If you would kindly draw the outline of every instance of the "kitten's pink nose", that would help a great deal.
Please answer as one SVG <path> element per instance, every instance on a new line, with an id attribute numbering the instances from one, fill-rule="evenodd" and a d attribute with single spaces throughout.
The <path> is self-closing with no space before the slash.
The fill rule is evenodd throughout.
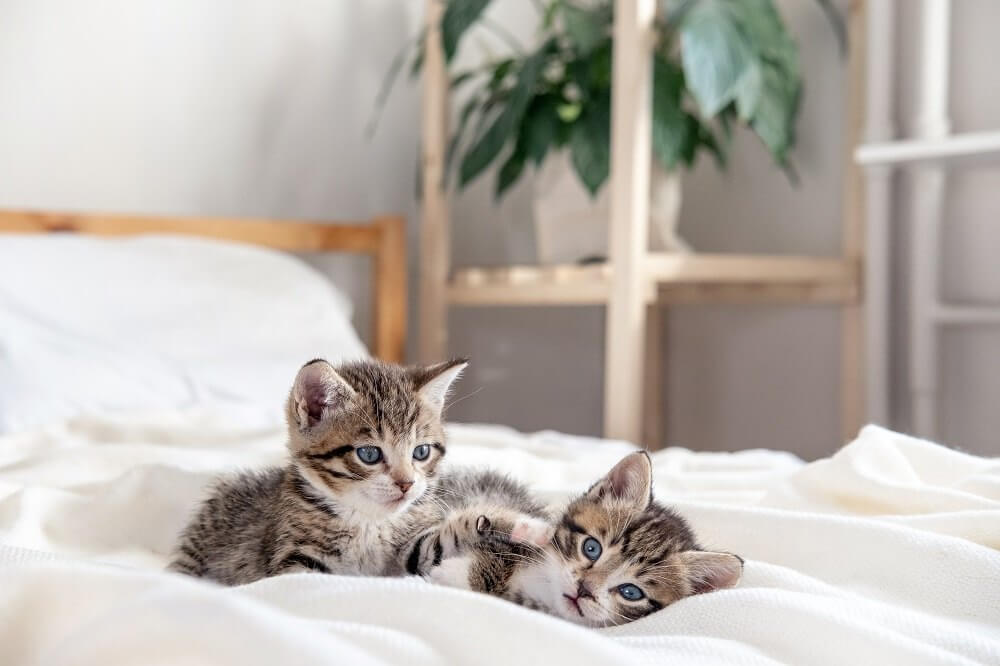
<path id="1" fill-rule="evenodd" d="M 410 488 L 413 484 L 413 480 L 397 480 L 393 482 L 400 490 L 401 492 L 406 493 Z"/>
<path id="2" fill-rule="evenodd" d="M 587 598 L 594 599 L 594 596 L 583 581 L 579 581 L 577 592 L 577 599 L 582 599 Z"/>

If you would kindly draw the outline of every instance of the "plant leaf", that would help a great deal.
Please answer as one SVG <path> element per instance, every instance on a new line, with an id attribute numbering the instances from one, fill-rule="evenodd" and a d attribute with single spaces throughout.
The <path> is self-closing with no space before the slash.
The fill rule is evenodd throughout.
<path id="1" fill-rule="evenodd" d="M 421 40 L 419 42 L 410 68 L 409 75 L 412 78 L 416 77 L 422 69 L 425 52 L 424 46 L 426 34 L 422 34 Z"/>
<path id="2" fill-rule="evenodd" d="M 450 0 L 447 4 L 440 23 L 442 46 L 446 61 L 450 61 L 457 50 L 458 45 L 463 35 L 479 18 L 492 0 Z"/>
<path id="3" fill-rule="evenodd" d="M 602 90 L 606 89 L 610 90 L 612 75 L 612 51 L 613 47 L 611 38 L 605 38 L 597 45 L 590 55 L 588 65 L 588 76 L 590 87 Z"/>
<path id="4" fill-rule="evenodd" d="M 790 78 L 774 66 L 766 66 L 762 72 L 763 92 L 757 109 L 750 121 L 750 126 L 761 139 L 779 164 L 784 166 L 787 162 L 787 155 L 795 140 L 795 119 L 797 115 L 801 94 L 801 86 L 798 78 Z"/>
<path id="5" fill-rule="evenodd" d="M 657 56 L 654 60 L 653 89 L 652 146 L 653 154 L 663 167 L 668 170 L 675 168 L 685 155 L 692 153 L 696 137 L 692 132 L 688 117 L 681 107 L 681 98 L 684 82 L 682 72 L 671 62 L 664 57 Z"/>
<path id="6" fill-rule="evenodd" d="M 711 128 L 703 123 L 698 122 L 698 143 L 704 146 L 713 154 L 718 168 L 724 169 L 727 163 L 727 156 L 725 146 L 720 142 Z"/>
<path id="7" fill-rule="evenodd" d="M 760 138 L 780 165 L 787 165 L 787 155 L 795 140 L 795 125 L 801 93 L 801 82 L 797 47 L 788 34 L 771 0 L 741 0 L 734 10 L 742 28 L 756 48 L 757 56 L 752 75 L 746 78 L 736 99 L 738 112 Z"/>
<path id="8" fill-rule="evenodd" d="M 515 150 L 502 165 L 498 174 L 495 192 L 495 199 L 499 200 L 510 186 L 514 184 L 520 176 L 523 170 L 525 163 L 525 156 L 523 152 L 519 150 Z"/>
<path id="9" fill-rule="evenodd" d="M 569 142 L 572 162 L 578 176 L 593 198 L 607 179 L 610 171 L 610 97 L 596 100 L 584 110 L 578 122 L 573 125 Z"/>
<path id="10" fill-rule="evenodd" d="M 735 115 L 755 132 L 781 166 L 787 165 L 788 153 L 795 142 L 795 126 L 801 94 L 801 80 L 797 47 L 789 35 L 772 0 L 701 0 L 688 6 L 680 24 L 684 73 L 691 93 L 706 118 L 718 115 L 727 135 L 730 116 Z M 696 128 L 697 143 L 715 152 L 720 146 L 714 136 Z"/>
<path id="11" fill-rule="evenodd" d="M 732 120 L 734 116 L 737 116 L 734 105 L 729 105 L 717 114 L 716 119 L 718 120 L 723 132 L 723 137 L 727 143 L 732 140 Z"/>
<path id="12" fill-rule="evenodd" d="M 544 95 L 536 98 L 527 109 L 523 119 L 519 138 L 523 146 L 525 155 L 537 166 L 541 164 L 551 144 L 555 141 L 558 130 L 558 126 L 561 122 L 558 113 L 558 98 L 554 95 Z"/>
<path id="13" fill-rule="evenodd" d="M 582 56 L 591 52 L 606 36 L 609 17 L 603 15 L 608 13 L 607 6 L 598 4 L 595 8 L 584 9 L 565 2 L 562 6 L 562 16 L 567 34 L 571 42 Z"/>
<path id="14" fill-rule="evenodd" d="M 729 2 L 725 0 L 702 0 L 689 6 L 683 14 L 680 25 L 682 58 L 684 74 L 689 88 L 703 115 L 710 117 L 714 115 L 734 98 L 743 79 L 752 65 L 755 55 L 738 21 L 737 12 L 741 2 Z"/>
<path id="15" fill-rule="evenodd" d="M 463 187 L 480 175 L 483 170 L 492 162 L 501 151 L 509 137 L 510 128 L 508 119 L 509 115 L 505 111 L 495 119 L 493 123 L 487 130 L 465 154 L 460 165 L 459 180 L 460 186 Z"/>
<path id="16" fill-rule="evenodd" d="M 566 122 L 561 120 L 556 127 L 556 133 L 554 139 L 554 144 L 556 148 L 562 148 L 566 146 L 570 139 L 575 122 Z"/>
<path id="17" fill-rule="evenodd" d="M 507 141 L 513 138 L 528 105 L 535 93 L 534 89 L 540 75 L 550 44 L 547 42 L 524 61 L 518 76 L 517 81 L 506 102 L 506 106 L 490 127 L 478 138 L 465 155 L 460 166 L 460 183 L 463 187 L 477 177 L 498 155 Z"/>
<path id="18" fill-rule="evenodd" d="M 463 106 L 460 112 L 456 129 L 448 144 L 446 152 L 444 171 L 444 178 L 447 184 L 453 170 L 454 160 L 467 128 L 469 120 L 473 114 L 479 107 L 480 100 L 476 97 L 471 97 Z"/>
<path id="19" fill-rule="evenodd" d="M 763 85 L 761 68 L 757 64 L 753 64 L 747 71 L 737 88 L 735 101 L 738 117 L 744 122 L 748 122 L 756 113 L 763 91 Z"/>
<path id="20" fill-rule="evenodd" d="M 496 63 L 493 67 L 493 71 L 487 86 L 491 91 L 495 91 L 499 89 L 506 79 L 514 64 L 513 58 L 508 58 Z"/>

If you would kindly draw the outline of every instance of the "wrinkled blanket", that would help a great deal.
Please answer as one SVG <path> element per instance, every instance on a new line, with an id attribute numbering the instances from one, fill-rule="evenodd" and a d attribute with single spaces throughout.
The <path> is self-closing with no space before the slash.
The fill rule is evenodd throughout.
<path id="1" fill-rule="evenodd" d="M 195 506 L 207 481 L 218 472 L 281 462 L 284 432 L 232 414 L 180 412 L 82 419 L 0 440 L 0 664 L 498 664 L 907 664 L 1000 663 L 1000 460 L 979 458 L 870 426 L 831 458 L 807 464 L 786 453 L 760 450 L 723 454 L 671 449 L 653 454 L 656 496 L 686 515 L 706 546 L 738 553 L 747 559 L 743 581 L 734 589 L 688 598 L 628 626 L 592 631 L 484 595 L 433 586 L 417 578 L 381 579 L 295 574 L 228 589 L 161 571 L 176 535 Z M 583 490 L 631 448 L 628 444 L 544 432 L 528 436 L 495 426 L 454 426 L 450 429 L 449 463 L 490 465 L 525 479 L 554 501 Z"/>

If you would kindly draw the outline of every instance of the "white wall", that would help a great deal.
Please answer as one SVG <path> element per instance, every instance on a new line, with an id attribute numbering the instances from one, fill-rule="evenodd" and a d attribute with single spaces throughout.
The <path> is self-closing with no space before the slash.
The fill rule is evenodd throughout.
<path id="1" fill-rule="evenodd" d="M 419 129 L 418 89 L 398 86 L 374 141 L 361 136 L 381 78 L 397 48 L 418 29 L 422 3 L 401 1 L 257 0 L 0 0 L 0 206 L 349 219 L 395 210 L 409 215 L 415 251 L 414 173 Z M 809 458 L 825 454 L 838 445 L 838 316 L 830 307 L 688 307 L 669 312 L 667 433 L 671 442 L 695 448 L 724 449 L 763 446 L 792 449 Z M 844 75 L 831 34 L 812 2 L 783 0 L 780 5 L 801 43 L 807 86 L 795 161 L 803 182 L 792 189 L 751 136 L 738 137 L 729 171 L 719 174 L 707 159 L 686 179 L 682 232 L 699 250 L 835 254 L 839 251 L 840 177 Z M 601 432 L 603 312 L 597 308 L 456 310 L 451 317 L 452 352 L 473 356 L 471 371 L 462 382 L 452 417 L 595 434 Z M 959 333 L 945 341 L 947 395 L 943 405 L 945 437 L 972 448 L 994 447 L 1000 414 L 985 403 L 999 390 L 995 331 Z M 996 202 L 991 171 L 964 175 L 953 190 L 945 292 L 983 299 L 1000 297 L 996 271 Z M 488 178 L 454 201 L 455 262 L 463 265 L 533 260 L 529 183 L 495 207 Z M 962 52 L 956 56 L 956 128 L 995 127 L 1000 97 L 987 85 L 992 49 L 1000 6 L 991 2 L 959 0 L 956 18 Z M 359 322 L 366 322 L 365 267 L 361 262 L 324 262 L 359 300 Z M 497 18 L 527 37 L 535 20 L 531 3 L 509 1 L 496 8 Z M 899 401 L 896 424 L 905 428 L 905 401 Z M 897 387 L 905 386 L 905 370 L 897 363 Z M 897 341 L 905 345 L 905 330 L 896 330 Z"/>

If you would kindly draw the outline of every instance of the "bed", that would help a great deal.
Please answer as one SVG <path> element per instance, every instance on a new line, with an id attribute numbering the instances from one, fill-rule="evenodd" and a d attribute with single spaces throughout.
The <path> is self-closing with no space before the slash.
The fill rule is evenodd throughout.
<path id="1" fill-rule="evenodd" d="M 301 355 L 367 353 L 351 328 L 348 299 L 295 259 L 249 245 L 262 236 L 235 237 L 243 243 L 176 237 L 210 226 L 215 239 L 232 237 L 237 220 L 220 225 L 132 221 L 131 231 L 174 233 L 109 240 L 79 235 L 0 237 L 0 598 L 0 664 L 222 664 L 325 663 L 348 664 L 776 664 L 1000 664 L 1000 463 L 871 426 L 830 458 L 806 464 L 788 452 L 761 450 L 721 454 L 670 448 L 652 453 L 656 496 L 687 516 L 706 545 L 746 556 L 745 574 L 737 588 L 689 598 L 632 624 L 592 631 L 480 594 L 433 586 L 417 578 L 374 579 L 296 573 L 229 590 L 162 571 L 173 541 L 213 474 L 281 462 L 284 443 L 279 404 Z M 452 424 L 448 464 L 489 465 L 524 479 L 554 502 L 583 489 L 634 445 L 549 432 L 523 434 L 495 425 Z M 89 232 L 121 227 L 108 219 L 0 214 L 0 227 L 39 231 L 57 227 Z M 258 322 L 264 332 L 230 337 L 224 332 Z M 199 287 L 212 272 L 224 271 L 216 285 Z M 127 363 L 115 364 L 108 348 L 126 353 Z M 142 269 L 143 279 L 130 282 L 121 276 Z M 377 241 L 360 243 L 377 256 Z"/>

